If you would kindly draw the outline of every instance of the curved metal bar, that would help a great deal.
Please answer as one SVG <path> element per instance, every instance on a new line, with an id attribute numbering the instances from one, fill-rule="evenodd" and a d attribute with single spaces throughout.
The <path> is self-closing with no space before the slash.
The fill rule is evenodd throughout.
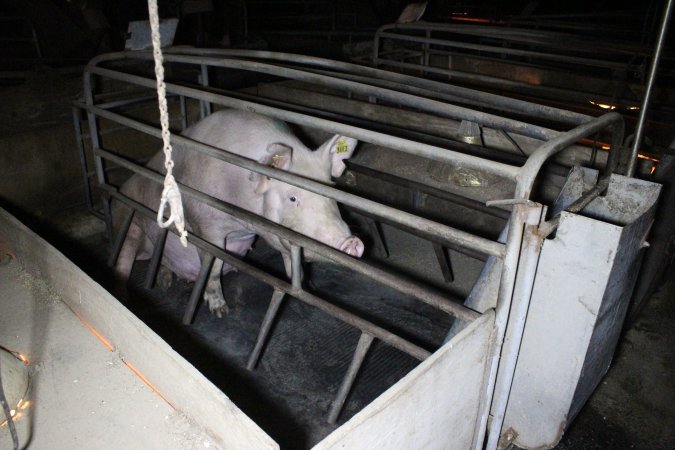
<path id="1" fill-rule="evenodd" d="M 288 53 L 257 50 L 219 49 L 185 48 L 177 47 L 167 49 L 165 53 L 213 56 L 222 56 L 245 57 L 307 65 L 332 71 L 337 71 L 336 76 L 352 75 L 350 79 L 364 83 L 369 81 L 364 78 L 359 78 L 354 76 L 371 77 L 370 84 L 397 90 L 416 95 L 433 95 L 438 98 L 454 101 L 458 98 L 505 111 L 531 115 L 538 118 L 542 118 L 575 125 L 592 120 L 592 116 L 491 93 L 409 75 L 351 63 L 310 56 Z"/>
<path id="2" fill-rule="evenodd" d="M 452 164 L 461 164 L 468 167 L 482 170 L 514 180 L 519 169 L 513 166 L 437 147 L 360 128 L 285 110 L 209 92 L 172 83 L 166 83 L 167 92 L 174 93 L 238 109 L 251 111 L 277 118 L 289 122 L 316 128 L 330 132 L 348 135 L 359 140 L 384 146 L 398 151 Z M 87 74 L 94 74 L 106 76 L 112 79 L 130 82 L 150 88 L 154 86 L 155 81 L 152 79 L 93 66 Z"/>
<path id="3" fill-rule="evenodd" d="M 367 96 L 373 96 L 380 99 L 434 113 L 442 117 L 475 122 L 488 127 L 506 130 L 518 134 L 544 140 L 549 140 L 560 133 L 543 127 L 537 127 L 522 121 L 506 118 L 461 107 L 384 88 L 300 70 L 266 63 L 237 59 L 228 59 L 200 56 L 187 56 L 172 54 L 166 54 L 164 60 L 168 62 L 195 64 L 207 64 L 212 67 L 232 68 L 246 70 L 294 79 L 337 88 Z M 148 52 L 120 52 L 98 56 L 88 65 L 86 71 L 96 71 L 96 66 L 102 61 L 125 58 L 144 60 L 152 60 L 152 54 Z"/>
<path id="4" fill-rule="evenodd" d="M 608 166 L 615 165 L 618 157 L 618 150 L 622 148 L 618 143 L 623 139 L 624 127 L 624 122 L 623 117 L 618 113 L 612 112 L 604 115 L 588 123 L 583 124 L 559 137 L 545 143 L 532 154 L 530 156 L 525 164 L 521 169 L 518 178 L 515 195 L 515 199 L 529 199 L 535 180 L 541 168 L 548 158 L 563 150 L 575 142 L 580 139 L 596 133 L 606 128 L 611 127 L 613 147 L 611 162 Z"/>

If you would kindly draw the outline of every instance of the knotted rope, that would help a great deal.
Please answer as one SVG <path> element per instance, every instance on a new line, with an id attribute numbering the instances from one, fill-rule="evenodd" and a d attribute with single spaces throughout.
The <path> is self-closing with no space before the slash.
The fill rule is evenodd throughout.
<path id="1" fill-rule="evenodd" d="M 154 57 L 161 130 L 165 160 L 166 175 L 161 199 L 157 217 L 157 222 L 160 227 L 167 228 L 174 224 L 179 234 L 182 245 L 187 247 L 187 232 L 185 228 L 185 222 L 181 195 L 176 181 L 172 174 L 174 165 L 172 157 L 172 148 L 170 140 L 169 119 L 164 78 L 163 57 L 161 49 L 157 0 L 148 0 L 148 6 Z M 164 222 L 164 212 L 168 203 L 170 210 L 170 217 Z"/>

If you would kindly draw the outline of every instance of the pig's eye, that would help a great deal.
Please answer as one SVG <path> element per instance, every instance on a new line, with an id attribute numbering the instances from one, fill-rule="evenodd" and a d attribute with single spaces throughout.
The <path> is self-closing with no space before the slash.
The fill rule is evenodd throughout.
<path id="1" fill-rule="evenodd" d="M 291 202 L 295 202 L 297 201 L 297 197 L 295 196 L 290 196 L 289 199 Z"/>

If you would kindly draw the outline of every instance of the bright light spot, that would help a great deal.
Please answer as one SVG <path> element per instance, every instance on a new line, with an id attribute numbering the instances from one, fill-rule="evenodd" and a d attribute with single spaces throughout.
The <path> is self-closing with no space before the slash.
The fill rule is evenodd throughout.
<path id="1" fill-rule="evenodd" d="M 610 145 L 603 145 L 602 144 L 601 149 L 606 150 L 610 150 L 611 146 L 610 148 Z"/>
<path id="2" fill-rule="evenodd" d="M 603 103 L 592 101 L 590 101 L 588 102 L 599 107 L 603 109 L 609 110 L 613 110 L 616 109 L 616 105 L 605 104 Z"/>
<path id="3" fill-rule="evenodd" d="M 15 416 L 16 412 L 17 411 L 13 409 L 11 410 L 10 411 L 10 416 L 13 417 Z"/>
<path id="4" fill-rule="evenodd" d="M 24 364 L 24 365 L 28 365 L 29 363 L 28 359 L 23 355 L 19 353 L 17 356 Z"/>
<path id="5" fill-rule="evenodd" d="M 632 110 L 638 110 L 641 108 L 638 106 L 629 106 L 625 109 Z"/>
<path id="6" fill-rule="evenodd" d="M 657 165 L 656 167 L 656 164 L 654 164 L 651 169 L 650 171 L 650 175 L 653 175 L 655 173 Z"/>

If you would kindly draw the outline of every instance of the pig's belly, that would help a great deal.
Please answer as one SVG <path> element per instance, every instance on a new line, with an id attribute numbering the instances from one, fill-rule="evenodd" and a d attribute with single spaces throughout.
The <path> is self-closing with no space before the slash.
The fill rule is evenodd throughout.
<path id="1" fill-rule="evenodd" d="M 197 277 L 200 270 L 200 262 L 197 249 L 194 245 L 189 244 L 187 248 L 182 246 L 177 236 L 172 233 L 169 233 L 165 247 L 162 263 L 179 277 L 193 282 Z"/>

